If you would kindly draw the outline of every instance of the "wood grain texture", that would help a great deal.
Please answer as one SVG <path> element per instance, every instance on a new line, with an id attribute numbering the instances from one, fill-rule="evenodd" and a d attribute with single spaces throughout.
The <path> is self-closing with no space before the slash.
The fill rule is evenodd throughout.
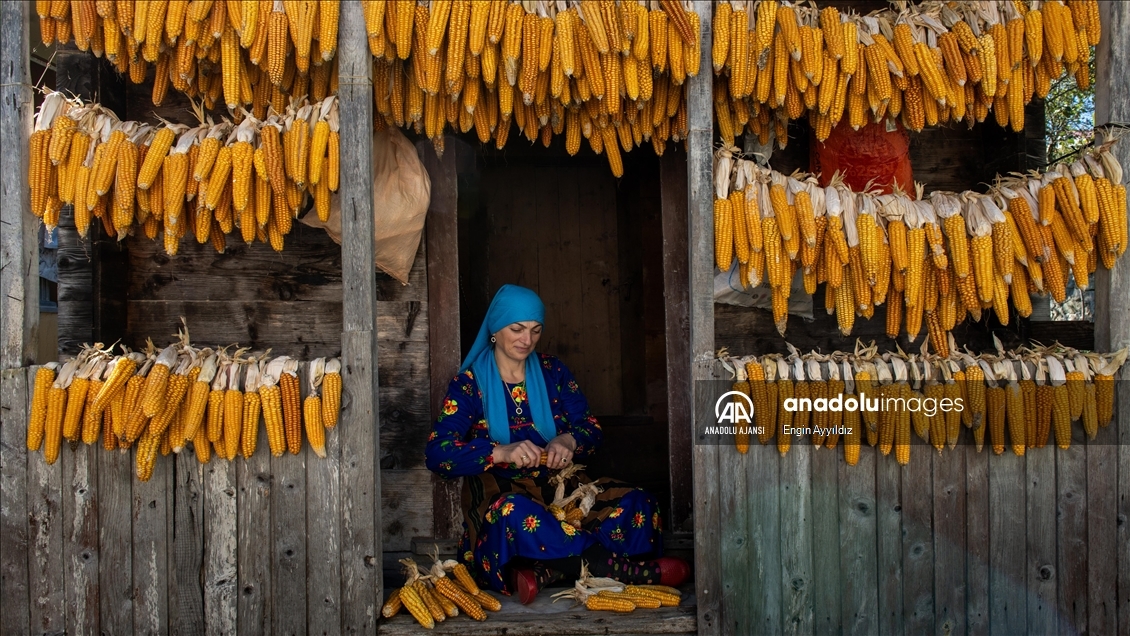
<path id="1" fill-rule="evenodd" d="M 1130 488 L 1130 408 L 1130 382 L 1116 382 L 1116 398 L 1119 405 L 1112 426 L 1100 432 L 1106 442 L 1088 444 L 1088 480 L 1100 464 L 1108 472 L 1097 485 L 1102 491 L 1092 493 L 1088 482 L 1088 521 L 1097 527 L 1090 534 L 1098 543 L 1091 546 L 1091 559 L 1100 559 L 1101 563 L 1091 562 L 1089 576 L 1092 593 L 1088 627 L 1093 632 L 1125 633 L 1130 630 Z M 1103 34 L 1095 53 L 1096 82 L 1095 89 L 1095 125 L 1101 126 L 1111 122 L 1126 122 L 1130 116 L 1130 83 L 1126 80 L 1130 67 L 1130 46 L 1122 35 L 1130 25 L 1130 7 L 1120 2 L 1100 2 Z M 1113 270 L 1098 269 L 1094 280 L 1096 308 L 1096 346 L 1103 351 L 1115 351 L 1130 344 L 1130 265 L 1120 258 Z M 1113 147 L 1115 157 L 1124 165 L 1130 161 L 1130 150 L 1124 142 Z M 1100 548 L 1108 550 L 1099 555 Z"/>
<path id="2" fill-rule="evenodd" d="M 904 501 L 900 474 L 903 469 L 896 463 L 893 453 L 886 456 L 877 453 L 875 459 L 877 542 L 878 597 L 878 624 L 880 633 L 903 633 L 905 626 L 903 607 L 904 581 L 902 566 L 903 508 Z"/>
<path id="3" fill-rule="evenodd" d="M 430 490 L 431 472 L 423 468 L 407 470 L 382 470 L 382 486 L 381 497 L 382 521 L 381 532 L 386 549 L 393 551 L 405 551 L 411 549 L 412 538 L 425 535 L 433 525 Z"/>
<path id="4" fill-rule="evenodd" d="M 878 606 L 877 516 L 875 482 L 875 462 L 880 456 L 872 447 L 862 446 L 857 466 L 849 466 L 845 463 L 839 463 L 840 548 L 841 552 L 840 570 L 842 595 L 843 634 L 879 634 Z"/>
<path id="5" fill-rule="evenodd" d="M 34 106 L 29 68 L 29 23 L 34 8 L 23 1 L 0 5 L 0 139 L 0 144 L 5 150 L 0 156 L 0 223 L 5 229 L 0 235 L 0 261 L 5 265 L 0 270 L 0 368 L 8 369 L 34 363 L 38 344 L 39 305 L 38 300 L 38 255 L 37 232 L 39 221 L 26 213 L 30 208 L 28 181 L 28 140 L 32 127 Z"/>
<path id="6" fill-rule="evenodd" d="M 270 451 L 266 444 L 261 443 L 250 459 L 236 462 L 238 496 L 237 503 L 237 567 L 238 577 L 236 609 L 238 631 L 242 634 L 270 634 L 273 599 L 271 592 L 271 492 L 274 479 L 270 469 Z"/>
<path id="7" fill-rule="evenodd" d="M 687 225 L 687 167 L 684 154 L 669 154 L 660 159 L 663 254 L 662 259 L 663 285 L 665 300 L 665 328 L 667 411 L 668 423 L 688 422 L 692 415 L 688 370 L 690 363 L 689 337 L 690 333 Z M 693 500 L 691 442 L 692 435 L 690 427 L 675 425 L 668 428 L 668 440 L 670 451 L 670 480 L 671 484 L 670 523 L 673 528 L 686 529 L 690 520 Z"/>
<path id="8" fill-rule="evenodd" d="M 963 444 L 953 452 L 936 458 L 933 464 L 933 536 L 935 629 L 941 632 L 955 634 L 965 633 L 966 619 L 966 493 L 965 472 L 966 448 Z"/>
<path id="9" fill-rule="evenodd" d="M 168 564 L 168 543 L 171 539 L 167 532 L 167 489 L 169 485 L 170 462 L 166 458 L 158 457 L 150 481 L 142 482 L 133 476 L 133 539 L 132 543 L 133 591 L 134 605 L 133 626 L 135 634 L 155 635 L 169 633 L 168 583 L 170 575 Z M 136 457 L 136 450 L 130 453 Z"/>
<path id="10" fill-rule="evenodd" d="M 990 572 L 989 568 L 990 546 L 989 477 L 989 453 L 977 453 L 973 445 L 967 439 L 956 447 L 966 454 L 965 466 L 966 512 L 966 634 L 990 634 Z M 968 431 L 962 431 L 963 436 L 968 437 Z"/>
<path id="11" fill-rule="evenodd" d="M 1026 510 L 1026 536 L 1027 562 L 1026 579 L 1028 592 L 1027 611 L 1027 630 L 1031 633 L 1050 633 L 1056 630 L 1057 599 L 1056 594 L 1059 578 L 1056 567 L 1056 514 L 1055 453 L 1035 450 L 1027 452 L 1024 459 L 1026 490 L 1025 496 Z"/>
<path id="12" fill-rule="evenodd" d="M 28 418 L 29 392 L 26 385 L 29 372 L 34 379 L 35 368 L 0 369 L 0 408 L 5 422 L 12 425 L 0 426 L 0 530 L 0 614 L 4 615 L 0 623 L 0 633 L 13 636 L 29 633 L 29 566 L 28 465 L 28 454 L 26 442 L 26 422 Z"/>
<path id="13" fill-rule="evenodd" d="M 751 446 L 745 486 L 748 498 L 745 522 L 749 531 L 748 560 L 746 566 L 750 572 L 748 597 L 750 622 L 744 626 L 736 623 L 741 617 L 740 613 L 731 621 L 728 603 L 724 608 L 726 633 L 739 634 L 750 629 L 767 635 L 781 634 L 782 630 L 782 605 L 783 589 L 773 574 L 781 571 L 780 502 L 780 490 L 777 484 L 780 468 L 780 456 L 774 444 L 764 446 Z"/>
<path id="14" fill-rule="evenodd" d="M 813 583 L 814 572 L 812 538 L 812 520 L 811 445 L 802 435 L 793 435 L 792 449 L 781 458 L 780 467 L 781 561 L 781 584 L 783 591 L 782 614 L 783 634 L 808 634 L 814 632 Z M 723 552 L 723 560 L 730 558 Z"/>
<path id="15" fill-rule="evenodd" d="M 98 494 L 99 558 L 103 566 L 99 568 L 100 620 L 102 630 L 108 634 L 133 634 L 134 595 L 133 580 L 133 507 L 132 503 L 133 469 L 130 452 L 102 452 L 97 453 Z"/>
<path id="16" fill-rule="evenodd" d="M 305 582 L 307 602 L 306 618 L 310 633 L 326 636 L 341 634 L 341 540 L 340 527 L 341 519 L 339 469 L 340 465 L 340 435 L 332 431 L 327 431 L 325 447 L 326 458 L 318 458 L 307 449 L 306 478 L 306 536 L 307 577 Z"/>
<path id="17" fill-rule="evenodd" d="M 27 455 L 28 475 L 27 507 L 29 526 L 29 548 L 30 632 L 64 632 L 66 613 L 65 586 L 63 547 L 65 530 L 63 525 L 61 464 L 47 465 L 41 450 Z M 60 455 L 71 452 L 64 446 L 60 451 Z"/>
<path id="18" fill-rule="evenodd" d="M 338 50 L 339 73 L 342 79 L 339 90 L 341 125 L 341 176 L 343 316 L 342 339 L 343 389 L 349 396 L 349 405 L 343 409 L 340 422 L 342 457 L 340 477 L 342 516 L 342 633 L 370 633 L 376 630 L 377 601 L 383 592 L 381 565 L 381 507 L 374 502 L 381 489 L 381 474 L 374 461 L 380 455 L 378 376 L 378 354 L 375 318 L 377 311 L 373 272 L 374 253 L 372 177 L 373 157 L 373 111 L 372 62 L 360 3 L 344 3 L 341 11 Z"/>
<path id="19" fill-rule="evenodd" d="M 751 499 L 745 474 L 751 469 L 754 461 L 763 455 L 764 448 L 752 447 L 747 454 L 739 454 L 731 444 L 724 444 L 720 450 L 725 460 L 721 463 L 719 478 L 729 486 L 721 491 L 720 514 L 729 520 L 720 533 L 721 550 L 728 556 L 721 562 L 723 583 L 722 596 L 724 611 L 722 622 L 722 632 L 728 634 L 739 634 L 751 628 L 754 624 L 754 606 L 760 599 L 754 592 L 754 582 L 757 577 L 754 565 L 754 551 L 756 547 L 752 540 L 752 530 L 747 512 Z"/>
<path id="20" fill-rule="evenodd" d="M 989 458 L 990 578 L 990 631 L 994 633 L 1018 633 L 1026 630 L 1027 612 L 1026 589 L 1019 583 L 1026 580 L 1026 544 L 1017 539 L 1027 531 L 1026 519 L 1024 459 L 1007 450 L 1002 454 Z"/>
<path id="21" fill-rule="evenodd" d="M 842 445 L 833 450 L 813 447 L 811 458 L 811 480 L 813 567 L 812 574 L 813 586 L 814 634 L 838 634 L 842 632 L 841 574 L 839 542 L 840 534 L 838 484 L 838 466 L 842 459 Z"/>
<path id="22" fill-rule="evenodd" d="M 203 562 L 204 544 L 204 493 L 203 482 L 204 468 L 197 460 L 190 447 L 175 456 L 175 474 L 173 561 L 172 566 L 176 585 L 176 597 L 177 615 L 176 630 L 178 634 L 203 636 L 206 632 L 203 589 L 200 584 L 200 574 Z"/>
<path id="23" fill-rule="evenodd" d="M 910 463 L 901 469 L 903 499 L 902 546 L 903 580 L 903 613 L 906 634 L 938 632 L 935 626 L 935 568 L 937 564 L 933 540 L 935 529 L 933 521 L 934 485 L 932 477 L 933 465 L 939 461 L 952 460 L 953 456 L 940 458 L 927 444 L 912 443 Z"/>
<path id="24" fill-rule="evenodd" d="M 307 449 L 304 448 L 298 455 L 286 453 L 279 457 L 271 457 L 271 467 L 276 486 L 271 491 L 272 521 L 271 525 L 272 555 L 272 596 L 274 600 L 273 621 L 273 631 L 278 634 L 306 634 L 306 594 L 307 572 L 306 549 L 306 492 L 305 471 Z"/>
<path id="25" fill-rule="evenodd" d="M 214 459 L 204 467 L 203 478 L 204 519 L 203 528 L 203 600 L 205 619 L 209 633 L 230 633 L 237 627 L 238 553 L 236 463 Z M 256 528 L 249 540 L 271 544 L 274 534 L 264 532 L 265 528 Z"/>
<path id="26" fill-rule="evenodd" d="M 547 624 L 556 636 L 589 636 L 593 634 L 624 635 L 695 634 L 694 608 L 683 605 L 679 607 L 640 611 L 619 615 L 612 615 L 608 612 L 592 612 L 581 608 L 551 611 L 506 611 L 506 598 L 503 612 L 489 613 L 486 622 L 475 622 L 464 616 L 456 617 L 437 624 L 429 633 L 440 635 L 481 636 L 495 636 L 501 634 L 509 636 L 539 636 L 547 633 Z M 404 636 L 420 634 L 421 626 L 403 612 L 391 620 L 382 620 L 376 632 L 382 636 Z"/>
<path id="27" fill-rule="evenodd" d="M 431 144 L 421 141 L 415 145 L 431 181 L 432 189 L 425 230 L 427 261 L 427 290 L 428 306 L 439 308 L 434 315 L 429 314 L 428 321 L 430 407 L 429 420 L 437 419 L 450 380 L 458 371 L 461 360 L 460 349 L 459 255 L 457 150 L 438 158 Z M 458 480 L 445 480 L 437 476 L 432 481 L 433 536 L 453 539 L 460 533 Z"/>
<path id="28" fill-rule="evenodd" d="M 68 634 L 84 635 L 99 634 L 99 565 L 97 477 L 95 453 L 104 451 L 93 446 L 81 445 L 74 451 L 65 450 L 61 452 L 62 475 L 64 547 L 63 561 L 65 574 L 66 620 Z"/>
<path id="29" fill-rule="evenodd" d="M 711 377 L 710 359 L 714 348 L 713 253 L 712 139 L 713 135 L 712 98 L 713 74 L 703 72 L 688 80 L 686 85 L 688 121 L 687 151 L 689 314 L 690 333 L 689 342 L 690 381 L 705 380 Z M 719 491 L 719 446 L 698 443 L 693 447 L 694 529 L 696 562 L 695 575 L 695 590 L 698 607 L 698 633 L 705 635 L 720 633 L 722 613 Z M 705 57 L 711 48 L 711 2 L 696 0 L 693 9 L 700 15 L 701 53 Z M 694 421 L 710 413 L 710 400 L 703 389 L 692 385 L 690 389 L 692 398 Z M 685 386 L 671 385 L 670 391 L 686 390 Z"/>
<path id="30" fill-rule="evenodd" d="M 1063 633 L 1079 633 L 1088 632 L 1088 597 L 1087 494 L 1086 453 L 1088 449 L 1084 444 L 1084 435 L 1081 427 L 1075 426 L 1073 430 L 1071 449 L 1056 449 L 1057 525 L 1057 569 L 1059 576 L 1059 623 L 1057 630 Z"/>

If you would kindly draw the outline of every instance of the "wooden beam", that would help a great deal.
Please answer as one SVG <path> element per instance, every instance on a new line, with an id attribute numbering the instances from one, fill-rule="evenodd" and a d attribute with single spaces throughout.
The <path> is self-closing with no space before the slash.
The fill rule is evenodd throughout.
<path id="1" fill-rule="evenodd" d="M 702 402 L 710 401 L 709 391 L 702 385 L 712 377 L 714 343 L 713 282 L 714 277 L 712 158 L 713 121 L 712 96 L 713 74 L 709 72 L 712 43 L 712 3 L 707 0 L 695 0 L 694 9 L 700 17 L 701 73 L 687 80 L 687 110 L 689 115 L 687 151 L 688 213 L 689 302 L 691 392 L 695 417 L 711 410 Z M 723 623 L 720 539 L 721 526 L 719 488 L 719 445 L 696 443 L 693 448 L 695 566 L 698 610 L 698 634 L 720 634 Z M 693 420 L 671 421 L 671 426 L 696 426 Z"/>
<path id="2" fill-rule="evenodd" d="M 1126 633 L 1130 628 L 1130 524 L 1114 522 L 1130 516 L 1130 382 L 1115 382 L 1117 405 L 1113 426 L 1103 430 L 1104 443 L 1087 445 L 1087 480 L 1096 480 L 1093 488 L 1088 488 L 1088 516 L 1093 542 L 1089 547 L 1092 560 L 1089 577 L 1095 597 L 1091 599 L 1092 621 L 1089 626 L 1096 632 Z M 1130 44 L 1125 36 L 1130 26 L 1130 3 L 1105 1 L 1100 3 L 1103 33 L 1096 51 L 1095 126 L 1130 123 Z M 1095 280 L 1095 346 L 1102 351 L 1113 351 L 1130 345 L 1130 262 L 1119 258 L 1113 270 L 1097 269 Z M 1130 140 L 1124 140 L 1114 145 L 1113 152 L 1123 166 L 1130 165 Z M 1117 525 L 1116 534 L 1108 530 Z"/>
<path id="3" fill-rule="evenodd" d="M 380 455 L 376 325 L 377 299 L 374 269 L 373 166 L 373 104 L 372 63 L 361 2 L 342 2 L 338 47 L 340 115 L 341 119 L 341 182 L 343 314 L 342 357 L 343 388 L 348 402 L 342 413 L 340 474 L 342 522 L 341 527 L 341 612 L 343 633 L 374 633 L 382 592 L 381 481 L 376 459 Z"/>
<path id="4" fill-rule="evenodd" d="M 667 153 L 660 161 L 664 296 L 667 378 L 668 391 L 667 406 L 669 466 L 671 498 L 667 521 L 668 527 L 676 531 L 690 531 L 693 498 L 691 445 L 693 436 L 690 427 L 677 424 L 691 421 L 692 416 L 689 337 L 687 219 L 687 167 L 685 154 Z"/>
<path id="5" fill-rule="evenodd" d="M 438 157 L 432 144 L 425 140 L 417 143 L 416 147 L 431 181 L 431 195 L 426 224 L 427 275 L 431 417 L 433 421 L 438 417 L 451 378 L 458 372 L 460 363 L 460 309 L 459 286 L 457 149 L 463 144 L 451 143 L 443 157 Z M 433 503 L 433 533 L 436 538 L 455 539 L 461 529 L 460 480 L 432 476 Z"/>
<path id="6" fill-rule="evenodd" d="M 28 168 L 28 142 L 33 120 L 33 102 L 29 60 L 29 22 L 32 9 L 28 3 L 12 2 L 0 4 L 0 149 L 0 224 L 4 230 L 0 234 L 0 368 L 8 369 L 34 363 L 37 349 L 39 306 L 37 233 L 39 221 L 28 213 L 30 206 L 27 184 Z"/>

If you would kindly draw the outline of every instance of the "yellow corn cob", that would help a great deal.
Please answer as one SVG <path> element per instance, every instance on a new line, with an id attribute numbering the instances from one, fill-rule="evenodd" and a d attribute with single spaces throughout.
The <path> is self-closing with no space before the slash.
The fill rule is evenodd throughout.
<path id="1" fill-rule="evenodd" d="M 80 425 L 82 419 L 83 409 L 86 403 L 86 395 L 90 384 L 89 379 L 75 376 L 67 390 L 67 397 L 63 425 L 63 437 L 70 441 L 78 440 L 81 432 Z"/>
<path id="2" fill-rule="evenodd" d="M 49 390 L 47 396 L 47 406 L 45 414 L 45 436 L 44 455 L 46 463 L 50 465 L 57 461 L 62 438 L 64 420 L 66 408 L 67 390 L 53 385 Z"/>
<path id="3" fill-rule="evenodd" d="M 208 210 L 215 210 L 219 204 L 224 193 L 231 187 L 232 159 L 232 147 L 226 146 L 219 149 L 213 168 L 210 172 L 204 200 Z"/>
<path id="4" fill-rule="evenodd" d="M 403 605 L 400 595 L 401 590 L 397 589 L 392 591 L 382 607 L 381 611 L 381 615 L 386 618 L 392 618 L 398 614 Z"/>
<path id="5" fill-rule="evenodd" d="M 406 585 L 399 591 L 399 597 L 405 609 L 426 629 L 432 629 L 434 626 L 434 619 L 414 586 L 410 585 Z"/>
<path id="6" fill-rule="evenodd" d="M 279 381 L 287 447 L 291 454 L 297 454 L 301 448 L 302 422 L 301 424 L 302 410 L 300 402 L 300 393 L 297 376 L 288 373 L 283 373 Z"/>
<path id="7" fill-rule="evenodd" d="M 27 432 L 27 450 L 38 451 L 41 445 L 45 434 L 45 426 L 48 409 L 48 399 L 55 377 L 55 370 L 53 366 L 49 365 L 41 367 L 36 371 Z"/>
<path id="8" fill-rule="evenodd" d="M 733 231 L 734 227 L 732 206 L 728 199 L 716 199 L 714 205 L 715 237 L 715 263 L 717 268 L 723 271 L 729 270 L 732 261 L 734 240 Z"/>
<path id="9" fill-rule="evenodd" d="M 997 386 L 988 387 L 986 395 L 988 422 L 991 447 L 993 453 L 998 455 L 1004 452 L 1005 446 L 1006 397 L 1005 388 Z"/>
<path id="10" fill-rule="evenodd" d="M 1052 387 L 1052 420 L 1057 446 L 1062 449 L 1069 448 L 1071 443 L 1071 419 L 1068 389 L 1066 383 Z"/>
<path id="11" fill-rule="evenodd" d="M 475 598 L 477 592 L 469 594 L 460 589 L 449 577 L 440 577 L 434 580 L 435 589 L 439 594 L 453 602 L 461 610 L 470 617 L 478 621 L 486 621 L 486 615 L 479 603 Z"/>
<path id="12" fill-rule="evenodd" d="M 254 391 L 248 391 L 243 394 L 242 419 L 240 450 L 244 458 L 248 459 L 255 453 L 259 428 L 259 422 L 261 406 L 261 400 L 259 394 Z"/>
<path id="13" fill-rule="evenodd" d="M 622 613 L 629 613 L 635 610 L 636 606 L 630 600 L 619 598 L 611 598 L 595 594 L 588 597 L 585 601 L 586 608 L 590 610 L 601 610 L 612 611 Z"/>

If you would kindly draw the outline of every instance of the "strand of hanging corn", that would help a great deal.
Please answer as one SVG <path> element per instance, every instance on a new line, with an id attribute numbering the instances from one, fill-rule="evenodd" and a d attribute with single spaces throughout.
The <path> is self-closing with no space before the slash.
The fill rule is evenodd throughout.
<path id="1" fill-rule="evenodd" d="M 548 147 L 555 136 L 564 135 L 567 152 L 575 156 L 584 137 L 596 154 L 604 153 L 615 176 L 623 175 L 622 153 L 648 141 L 661 156 L 668 140 L 679 142 L 687 138 L 685 79 L 698 73 L 701 56 L 700 19 L 684 0 L 641 1 L 629 0 L 527 0 L 519 3 L 502 0 L 430 0 L 363 0 L 371 50 L 374 56 L 374 94 L 380 125 L 410 127 L 432 139 L 438 153 L 443 151 L 443 132 L 448 126 L 465 134 L 473 129 L 482 143 L 493 141 L 498 149 L 505 147 L 513 124 L 532 143 L 539 141 Z"/>
<path id="2" fill-rule="evenodd" d="M 823 141 L 842 120 L 857 130 L 868 121 L 900 120 L 905 128 L 916 131 L 948 122 L 982 122 L 992 113 L 998 125 L 1018 132 L 1024 128 L 1024 108 L 1033 97 L 1045 98 L 1054 82 L 1066 73 L 1074 77 L 1077 86 L 1085 90 L 1091 82 L 1089 63 L 1101 33 L 1098 0 L 990 1 L 898 3 L 898 7 L 860 15 L 828 7 L 772 0 L 725 0 L 715 5 L 711 59 L 716 77 L 714 105 L 722 142 L 730 144 L 747 129 L 765 146 L 774 135 L 781 148 L 787 143 L 786 122 L 807 116 L 818 140 Z"/>
<path id="3" fill-rule="evenodd" d="M 338 105 L 335 96 L 314 104 L 299 100 L 262 120 L 247 115 L 237 126 L 226 120 L 216 123 L 199 111 L 200 126 L 191 127 L 163 122 L 159 126 L 120 121 L 101 105 L 66 99 L 61 93 L 51 93 L 43 100 L 30 141 L 29 178 L 31 210 L 50 229 L 56 227 L 63 205 L 73 204 L 77 231 L 85 238 L 94 219 L 100 220 L 105 233 L 120 240 L 139 230 L 152 240 L 161 237 L 167 254 L 175 255 L 185 234 L 224 252 L 228 234 L 238 230 L 245 243 L 263 242 L 280 252 L 296 217 L 311 198 L 320 221 L 328 220 L 332 197 L 339 187 Z"/>
<path id="4" fill-rule="evenodd" d="M 847 465 L 857 464 L 862 445 L 877 446 L 883 456 L 894 450 L 897 462 L 905 466 L 910 460 L 912 433 L 939 452 L 958 445 L 964 423 L 978 452 L 984 448 L 986 428 L 992 453 L 999 455 L 1009 448 L 1017 455 L 1024 455 L 1027 449 L 1045 447 L 1052 438 L 1058 448 L 1069 449 L 1076 422 L 1090 440 L 1113 421 L 1114 379 L 1127 358 L 1128 349 L 1106 354 L 1079 351 L 1059 344 L 1005 351 L 994 335 L 995 352 L 977 355 L 957 349 L 950 335 L 947 355 L 930 353 L 924 342 L 920 353 L 890 352 L 879 354 L 874 343 L 866 347 L 857 341 L 854 352 L 802 353 L 789 344 L 787 354 L 737 357 L 722 355 L 718 360 L 733 380 L 734 402 L 752 406 L 752 421 L 739 426 L 734 442 L 739 453 L 747 454 L 753 432 L 763 446 L 776 439 L 778 451 L 784 456 L 794 441 L 809 438 L 813 448 L 842 446 Z"/>
<path id="5" fill-rule="evenodd" d="M 904 330 L 912 343 L 924 331 L 935 351 L 946 354 L 946 334 L 968 316 L 980 321 L 983 311 L 992 310 L 1001 323 L 1007 325 L 1013 310 L 1023 318 L 1032 313 L 1030 294 L 1049 294 L 1057 302 L 1064 302 L 1069 275 L 1082 290 L 1099 265 L 1109 270 L 1127 248 L 1127 201 L 1121 166 L 1111 151 L 1113 137 L 1070 162 L 1051 167 L 1047 172 L 999 177 L 987 194 L 934 191 L 924 198 L 921 184 L 911 193 L 851 192 L 837 174 L 822 188 L 815 176 L 797 173 L 789 177 L 741 157 L 735 147 L 721 148 L 715 154 L 715 264 L 725 272 L 737 261 L 738 278 L 743 286 L 769 285 L 774 321 L 782 336 L 785 331 L 789 298 L 795 273 L 799 270 L 806 294 L 814 294 L 823 282 L 825 310 L 836 314 L 842 335 L 850 335 L 857 315 L 870 320 L 877 306 L 887 303 L 887 334 L 894 339 Z"/>
<path id="6" fill-rule="evenodd" d="M 245 107 L 256 119 L 265 120 L 270 106 L 277 113 L 284 112 L 291 98 L 309 98 L 316 102 L 337 93 L 338 71 L 335 58 L 340 0 L 78 0 L 72 1 L 36 0 L 43 44 L 74 42 L 79 49 L 104 57 L 134 84 L 144 83 L 153 66 L 152 103 L 161 105 L 170 87 L 190 97 L 201 100 L 206 111 L 226 104 L 238 122 Z"/>
<path id="7" fill-rule="evenodd" d="M 341 407 L 340 360 L 319 358 L 309 363 L 305 413 L 296 412 L 296 436 L 288 449 L 284 428 L 284 405 L 300 403 L 299 384 L 279 388 L 280 374 L 299 372 L 298 361 L 284 356 L 268 359 L 269 352 L 248 356 L 245 348 L 229 354 L 227 348 L 197 348 L 190 343 L 186 326 L 174 343 L 159 351 L 150 340 L 145 352 L 134 352 L 122 346 L 119 356 L 98 344 L 84 347 L 79 355 L 59 366 L 53 363 L 40 368 L 35 375 L 32 410 L 28 421 L 27 446 L 32 452 L 43 448 L 47 464 L 56 462 L 62 442 L 93 444 L 101 440 L 105 450 L 127 449 L 137 444 L 137 475 L 144 481 L 150 477 L 158 454 L 179 453 L 190 442 L 200 463 L 207 463 L 213 455 L 232 461 L 240 453 L 246 460 L 256 452 L 260 421 L 264 422 L 272 455 L 301 452 L 303 428 L 314 455 L 325 457 L 326 429 L 335 427 Z"/>

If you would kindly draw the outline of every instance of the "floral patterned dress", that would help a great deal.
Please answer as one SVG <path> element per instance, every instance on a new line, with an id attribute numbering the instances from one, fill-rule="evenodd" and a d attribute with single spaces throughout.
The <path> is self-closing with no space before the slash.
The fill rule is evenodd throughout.
<path id="1" fill-rule="evenodd" d="M 594 480 L 603 490 L 579 528 L 554 517 L 546 508 L 553 501 L 555 488 L 548 482 L 554 471 L 542 467 L 521 469 L 509 464 L 493 464 L 492 452 L 497 443 L 489 437 L 480 390 L 470 369 L 451 380 L 441 416 L 436 420 L 426 448 L 427 468 L 446 478 L 463 477 L 464 532 L 459 548 L 463 559 L 488 587 L 509 594 L 503 567 L 514 558 L 542 560 L 577 556 L 596 542 L 616 556 L 659 556 L 662 551 L 661 523 L 657 499 L 647 492 L 610 478 Z M 558 435 L 570 433 L 577 442 L 573 462 L 582 463 L 601 445 L 602 431 L 570 371 L 554 356 L 538 353 Z M 508 409 L 512 442 L 528 440 L 543 448 L 547 443 L 530 421 L 524 383 L 507 386 L 512 397 Z M 579 484 L 595 482 L 580 471 L 566 483 L 567 495 Z"/>

